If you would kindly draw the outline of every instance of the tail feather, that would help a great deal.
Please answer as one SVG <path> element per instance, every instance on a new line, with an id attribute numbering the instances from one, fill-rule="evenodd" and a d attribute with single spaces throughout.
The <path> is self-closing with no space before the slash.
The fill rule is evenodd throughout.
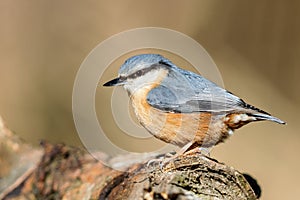
<path id="1" fill-rule="evenodd" d="M 272 116 L 267 114 L 260 113 L 257 113 L 253 114 L 247 114 L 254 117 L 258 120 L 266 120 L 275 122 L 281 124 L 285 124 L 287 123 L 283 121 L 278 118 Z"/>

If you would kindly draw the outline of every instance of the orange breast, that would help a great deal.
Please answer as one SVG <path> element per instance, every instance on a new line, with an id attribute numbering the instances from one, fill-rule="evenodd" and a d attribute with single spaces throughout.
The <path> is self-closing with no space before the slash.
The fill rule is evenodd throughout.
<path id="1" fill-rule="evenodd" d="M 146 99 L 148 92 L 156 85 L 151 85 L 153 86 L 147 88 L 141 89 L 134 94 L 131 98 L 132 104 L 136 115 L 140 123 L 153 135 L 159 139 L 164 141 L 181 147 L 191 141 L 195 141 L 200 145 L 207 140 L 207 141 L 211 140 L 210 135 L 208 134 L 210 125 L 212 121 L 212 114 L 207 112 L 203 112 L 201 113 L 197 112 L 193 113 L 172 113 L 164 112 L 149 105 Z"/>
<path id="2" fill-rule="evenodd" d="M 136 90 L 134 94 L 131 95 L 131 101 L 136 115 L 140 123 L 153 135 L 159 139 L 164 141 L 181 147 L 190 142 L 190 141 L 194 141 L 200 145 L 211 146 L 219 142 L 228 137 L 227 128 L 223 122 L 222 117 L 216 116 L 209 112 L 181 113 L 176 113 L 164 112 L 151 106 L 147 101 L 147 96 L 150 90 L 158 86 L 161 81 L 166 74 L 167 73 L 161 74 L 153 84 L 149 84 Z"/>

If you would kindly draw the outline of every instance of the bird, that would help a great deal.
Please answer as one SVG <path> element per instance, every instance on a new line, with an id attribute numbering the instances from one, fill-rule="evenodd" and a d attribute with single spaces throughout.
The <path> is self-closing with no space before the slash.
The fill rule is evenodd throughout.
<path id="1" fill-rule="evenodd" d="M 122 65 L 119 70 L 118 77 L 110 81 L 106 82 L 103 86 L 123 86 L 128 94 L 135 114 L 140 124 L 151 134 L 155 137 L 167 143 L 172 144 L 181 148 L 180 154 L 190 151 L 197 147 L 200 148 L 208 149 L 222 142 L 233 134 L 234 130 L 239 128 L 251 122 L 260 121 L 270 121 L 285 125 L 285 122 L 273 116 L 268 113 L 249 104 L 237 96 L 202 76 L 193 72 L 183 69 L 177 66 L 165 57 L 159 54 L 138 54 L 127 59 Z"/>

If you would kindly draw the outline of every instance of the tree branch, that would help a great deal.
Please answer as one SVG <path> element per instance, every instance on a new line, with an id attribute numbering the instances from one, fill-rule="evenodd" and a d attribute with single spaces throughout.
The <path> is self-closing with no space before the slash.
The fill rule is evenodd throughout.
<path id="1" fill-rule="evenodd" d="M 46 142 L 42 142 L 43 151 L 31 147 L 31 152 L 42 152 L 42 156 L 36 155 L 33 160 L 39 160 L 34 167 L 29 167 L 12 180 L 6 188 L 1 188 L 1 199 L 109 199 L 143 199 L 147 200 L 154 199 L 251 199 L 257 199 L 260 194 L 259 186 L 257 185 L 255 180 L 248 175 L 245 176 L 231 167 L 229 167 L 213 159 L 198 153 L 189 154 L 175 158 L 162 167 L 161 161 L 147 162 L 138 161 L 127 166 L 126 162 L 138 159 L 132 155 L 120 156 L 118 159 L 114 158 L 108 158 L 103 153 L 101 157 L 108 162 L 114 163 L 118 162 L 124 165 L 122 171 L 115 170 L 106 166 L 81 149 L 67 146 L 62 144 L 57 144 L 53 145 Z M 11 139 L 17 137 L 3 126 L 0 132 L 4 142 L 28 146 L 19 140 Z M 3 180 L 7 180 L 7 177 L 11 177 L 17 166 L 27 166 L 25 160 L 15 163 L 0 180 L 0 185 L 3 185 Z"/>

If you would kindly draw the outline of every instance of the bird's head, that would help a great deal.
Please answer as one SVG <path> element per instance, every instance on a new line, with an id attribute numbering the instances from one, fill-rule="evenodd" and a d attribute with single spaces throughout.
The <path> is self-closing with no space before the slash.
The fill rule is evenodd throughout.
<path id="1" fill-rule="evenodd" d="M 104 84 L 103 86 L 115 86 L 122 85 L 127 91 L 131 93 L 135 90 L 142 87 L 149 85 L 156 84 L 161 77 L 159 76 L 164 76 L 168 73 L 168 69 L 172 67 L 173 63 L 164 57 L 158 54 L 142 54 L 138 55 L 128 58 L 120 68 L 118 77 Z"/>

